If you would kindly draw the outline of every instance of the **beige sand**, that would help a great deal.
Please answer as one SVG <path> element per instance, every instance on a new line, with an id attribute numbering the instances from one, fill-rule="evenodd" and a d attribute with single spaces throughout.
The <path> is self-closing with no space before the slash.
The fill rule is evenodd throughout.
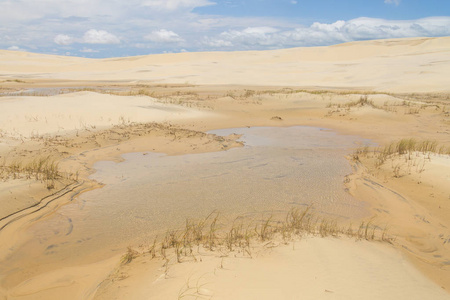
<path id="1" fill-rule="evenodd" d="M 214 115 L 183 107 L 167 104 L 162 104 L 149 97 L 122 97 L 111 95 L 105 95 L 89 92 L 79 92 L 75 93 L 47 97 L 2 97 L 2 110 L 0 114 L 0 126 L 4 134 L 10 137 L 19 138 L 23 137 L 28 138 L 49 134 L 56 135 L 63 135 L 77 131 L 107 128 L 118 125 L 147 122 L 160 122 L 175 121 L 179 119 L 187 120 L 191 118 L 207 117 Z"/>
<path id="2" fill-rule="evenodd" d="M 405 258 L 391 247 L 363 241 L 357 242 L 348 239 L 318 238 L 304 238 L 295 243 L 294 247 L 269 243 L 255 254 L 253 258 L 211 255 L 206 252 L 202 262 L 189 262 L 170 265 L 167 272 L 164 268 L 154 269 L 159 266 L 147 258 L 139 259 L 121 269 L 121 273 L 110 277 L 100 288 L 95 299 L 176 299 L 180 296 L 189 299 L 201 298 L 224 299 L 405 299 L 448 299 L 449 295 L 445 291 L 437 289 L 434 283 L 426 278 L 409 264 Z"/>
<path id="3" fill-rule="evenodd" d="M 202 132 L 212 129 L 251 126 L 278 126 L 309 125 L 333 129 L 344 134 L 355 134 L 381 144 L 407 137 L 436 140 L 445 147 L 450 147 L 449 85 L 450 71 L 450 38 L 419 38 L 351 43 L 329 47 L 293 49 L 261 52 L 213 53 L 190 53 L 101 60 L 60 57 L 5 51 L 0 51 L 1 93 L 41 87 L 90 87 L 94 90 L 46 97 L 30 96 L 0 96 L 0 160 L 6 164 L 49 156 L 59 162 L 65 178 L 57 181 L 53 190 L 47 190 L 46 183 L 2 172 L 0 186 L 0 228 L 0 259 L 4 263 L 15 246 L 27 243 L 27 228 L 35 223 L 37 218 L 51 214 L 78 192 L 100 187 L 87 179 L 95 161 L 118 158 L 123 153 L 147 150 L 172 154 L 218 151 L 239 146 L 234 135 L 222 140 Z M 77 266 L 37 265 L 35 269 L 0 275 L 0 297 L 11 299 L 57 299 L 64 298 L 135 299 L 177 297 L 188 279 L 194 287 L 205 273 L 205 296 L 224 299 L 260 297 L 262 292 L 269 298 L 292 297 L 349 299 L 409 297 L 419 299 L 432 295 L 436 299 L 450 298 L 450 214 L 448 182 L 448 155 L 417 159 L 411 168 L 403 158 L 395 158 L 378 169 L 370 155 L 353 162 L 354 172 L 345 185 L 358 200 L 369 202 L 375 221 L 397 237 L 394 246 L 341 239 L 307 238 L 296 242 L 294 252 L 291 245 L 261 251 L 255 259 L 226 257 L 222 263 L 221 253 L 206 253 L 202 263 L 172 264 L 169 279 L 161 278 L 163 261 L 141 256 L 128 265 L 120 266 L 118 257 L 108 257 L 98 262 L 86 261 Z M 367 93 L 372 105 L 357 105 L 361 95 L 352 89 Z M 392 165 L 402 164 L 402 173 L 396 177 Z M 118 89 L 116 95 L 104 94 L 104 88 Z M 60 193 L 41 201 L 43 197 L 60 189 Z M 159 122 L 155 124 L 137 124 L 133 122 Z M 192 295 L 192 289 L 186 289 L 185 295 Z M 70 185 L 77 178 L 79 185 Z M 300 267 L 291 268 L 291 261 Z"/>

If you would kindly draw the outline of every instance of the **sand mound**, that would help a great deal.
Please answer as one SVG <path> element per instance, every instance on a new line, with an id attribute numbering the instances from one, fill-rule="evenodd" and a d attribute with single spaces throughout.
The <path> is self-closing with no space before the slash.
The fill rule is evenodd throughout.
<path id="1" fill-rule="evenodd" d="M 62 134 L 70 132 L 110 127 L 117 125 L 126 125 L 136 122 L 164 122 L 169 120 L 188 119 L 207 115 L 210 113 L 179 106 L 159 103 L 153 98 L 144 96 L 140 97 L 132 96 L 118 96 L 88 92 L 79 92 L 48 97 L 1 97 L 0 126 L 3 133 L 7 136 L 18 138 L 22 137 L 26 138 L 35 137 L 47 134 Z"/>
<path id="2" fill-rule="evenodd" d="M 291 245 L 272 248 L 272 243 L 259 251 L 254 258 L 207 254 L 203 257 L 201 262 L 171 263 L 168 268 L 154 268 L 158 264 L 163 265 L 162 260 L 151 261 L 147 258 L 137 260 L 130 265 L 124 267 L 101 286 L 94 299 L 174 299 L 182 297 L 189 299 L 202 298 L 223 299 L 425 299 L 448 299 L 448 294 L 412 267 L 393 247 L 361 241 L 357 242 L 349 239 L 321 238 L 306 238 Z"/>

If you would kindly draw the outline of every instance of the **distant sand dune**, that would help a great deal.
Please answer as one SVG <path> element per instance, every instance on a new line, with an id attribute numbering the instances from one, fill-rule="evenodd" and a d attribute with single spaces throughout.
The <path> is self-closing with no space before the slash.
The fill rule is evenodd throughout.
<path id="1" fill-rule="evenodd" d="M 6 79 L 15 78 L 127 81 L 166 83 L 263 85 L 296 86 L 309 86 L 372 89 L 385 91 L 404 92 L 449 91 L 450 65 L 450 37 L 438 38 L 415 38 L 352 42 L 333 46 L 321 47 L 297 48 L 267 51 L 187 53 L 154 55 L 106 59 L 89 59 L 46 55 L 7 51 L 0 51 L 0 78 Z"/>

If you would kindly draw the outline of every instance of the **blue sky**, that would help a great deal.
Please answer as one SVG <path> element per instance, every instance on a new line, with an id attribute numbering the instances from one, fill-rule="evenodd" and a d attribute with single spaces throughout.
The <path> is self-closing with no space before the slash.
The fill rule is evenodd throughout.
<path id="1" fill-rule="evenodd" d="M 287 0 L 280 0 L 276 1 L 268 0 L 248 0 L 244 1 L 230 0 L 222 0 L 218 1 L 213 1 L 217 4 L 195 9 L 199 13 L 246 17 L 251 16 L 264 16 L 296 19 L 300 21 L 305 20 L 311 21 L 332 22 L 339 20 L 348 20 L 360 17 L 382 18 L 395 19 L 415 19 L 432 16 L 440 16 L 449 15 L 450 11 L 450 1 L 444 0 L 409 0 L 385 2 L 384 0 L 299 0 L 295 1 Z"/>
<path id="2" fill-rule="evenodd" d="M 312 46 L 322 46 L 358 40 L 427 36 L 450 36 L 450 0 L 245 0 L 241 1 L 233 0 L 0 0 L 0 49 L 22 50 L 40 53 L 89 57 L 113 57 L 173 52 L 259 50 Z"/>

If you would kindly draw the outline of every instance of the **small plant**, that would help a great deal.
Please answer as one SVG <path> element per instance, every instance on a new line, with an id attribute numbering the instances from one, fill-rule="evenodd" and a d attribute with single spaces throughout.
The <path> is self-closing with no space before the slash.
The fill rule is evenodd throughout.
<path id="1" fill-rule="evenodd" d="M 390 236 L 389 237 L 388 230 L 388 226 L 386 225 L 383 230 L 381 238 L 381 241 L 385 242 L 390 243 L 392 244 L 394 240 L 395 239 Z"/>
<path id="2" fill-rule="evenodd" d="M 47 189 L 54 189 L 55 180 L 62 178 L 62 175 L 59 171 L 58 163 L 50 159 L 50 156 L 47 157 L 43 157 L 37 158 L 27 163 L 17 160 L 12 162 L 8 164 L 4 163 L 0 167 L 1 173 L 1 177 L 3 180 L 12 179 L 18 179 L 22 178 L 29 179 L 36 179 L 34 180 L 45 182 Z"/>
<path id="3" fill-rule="evenodd" d="M 126 264 L 130 263 L 133 259 L 137 257 L 138 253 L 129 246 L 127 249 L 127 252 L 123 255 L 122 259 L 122 263 L 125 264 Z"/>
<path id="4" fill-rule="evenodd" d="M 225 97 L 229 97 L 234 99 L 236 96 L 234 92 L 235 91 L 228 91 L 225 95 Z"/>
<path id="5" fill-rule="evenodd" d="M 255 228 L 255 230 L 262 242 L 270 238 L 272 234 L 272 229 L 271 231 L 270 223 L 272 219 L 273 216 L 272 215 L 265 220 L 262 223 L 259 227 L 259 230 L 257 225 Z"/>
<path id="6" fill-rule="evenodd" d="M 150 249 L 149 248 L 149 253 L 150 253 L 152 258 L 155 258 L 156 256 L 156 247 L 157 237 L 155 237 L 152 245 Z"/>
<path id="7" fill-rule="evenodd" d="M 401 169 L 401 165 L 400 164 L 396 164 L 393 168 L 394 177 L 396 178 L 400 178 L 401 177 L 400 173 Z"/>
<path id="8" fill-rule="evenodd" d="M 190 280 L 191 282 L 191 278 L 188 278 L 185 284 L 180 290 L 178 295 L 178 299 L 183 299 L 186 297 L 197 299 L 211 299 L 212 297 L 211 293 L 209 290 L 202 288 L 208 284 L 209 283 L 200 283 L 202 279 L 203 276 L 202 276 L 198 278 L 198 279 L 195 286 L 191 285 Z"/>
<path id="9" fill-rule="evenodd" d="M 216 237 L 217 226 L 217 222 L 219 215 L 217 212 L 216 214 L 212 221 L 210 225 L 208 236 L 207 238 L 210 251 L 211 250 L 214 250 L 213 249 L 216 244 L 217 236 Z"/>
<path id="10" fill-rule="evenodd" d="M 363 95 L 362 97 L 361 95 L 358 101 L 353 101 L 346 104 L 345 103 L 345 107 L 349 108 L 351 107 L 355 107 L 370 106 L 376 108 L 377 108 L 372 100 L 369 100 L 367 95 Z"/>
<path id="11" fill-rule="evenodd" d="M 362 239 L 364 237 L 364 233 L 365 223 L 366 222 L 362 221 L 358 229 L 357 234 L 357 236 L 356 234 L 358 240 Z"/>
<path id="12" fill-rule="evenodd" d="M 246 98 L 254 96 L 256 92 L 253 90 L 248 90 L 246 89 L 244 94 L 243 97 Z"/>

